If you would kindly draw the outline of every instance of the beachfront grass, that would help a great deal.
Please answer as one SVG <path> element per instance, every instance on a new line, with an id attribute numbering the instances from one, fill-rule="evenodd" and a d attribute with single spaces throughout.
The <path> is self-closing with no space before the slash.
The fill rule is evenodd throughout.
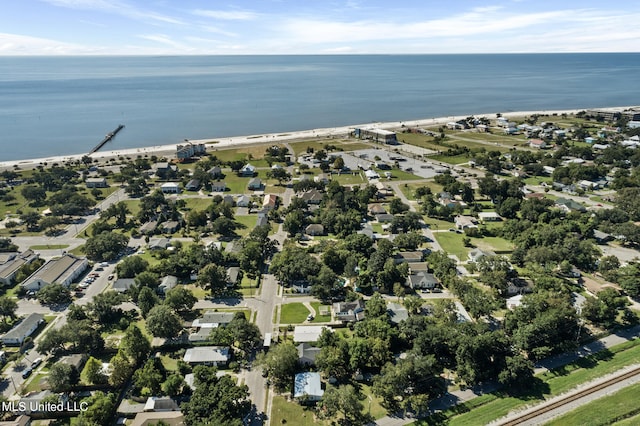
<path id="1" fill-rule="evenodd" d="M 289 303 L 281 305 L 281 309 L 280 324 L 299 324 L 305 322 L 307 317 L 311 313 L 303 303 Z"/>
<path id="2" fill-rule="evenodd" d="M 582 406 L 547 423 L 546 426 L 579 426 L 592 424 L 599 425 L 612 424 L 618 419 L 625 418 L 637 415 L 640 411 L 637 404 L 638 394 L 640 391 L 640 384 L 634 384 L 615 393 L 601 398 Z M 630 424 L 638 424 L 637 421 Z"/>
<path id="3" fill-rule="evenodd" d="M 480 424 L 488 424 L 495 420 L 505 416 L 511 411 L 522 408 L 526 405 L 538 403 L 549 397 L 561 394 L 575 388 L 580 385 L 614 372 L 635 363 L 640 355 L 640 340 L 632 340 L 586 357 L 581 358 L 570 364 L 552 371 L 537 375 L 537 381 L 531 386 L 526 394 L 512 396 L 505 394 L 501 391 L 484 395 L 439 413 L 415 424 L 422 426 L 426 425 L 447 424 L 453 426 L 470 426 Z"/>

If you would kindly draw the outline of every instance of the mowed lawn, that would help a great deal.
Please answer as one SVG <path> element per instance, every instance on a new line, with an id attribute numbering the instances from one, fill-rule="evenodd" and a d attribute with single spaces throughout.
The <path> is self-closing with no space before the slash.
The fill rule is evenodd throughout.
<path id="1" fill-rule="evenodd" d="M 329 425 L 329 421 L 323 421 L 315 418 L 314 408 L 307 408 L 302 406 L 296 402 L 289 401 L 283 396 L 274 396 L 273 401 L 270 419 L 270 424 L 275 425 L 284 425 L 284 424 L 300 426 Z"/>
<path id="2" fill-rule="evenodd" d="M 280 323 L 285 324 L 297 324 L 305 322 L 307 317 L 311 312 L 305 307 L 303 303 L 289 303 L 281 305 L 281 310 Z"/>
<path id="3" fill-rule="evenodd" d="M 460 261 L 465 261 L 471 248 L 465 247 L 463 243 L 464 234 L 459 234 L 454 232 L 448 231 L 442 231 L 440 232 L 435 232 L 433 233 L 436 239 L 444 251 L 445 251 L 449 254 L 455 255 Z"/>

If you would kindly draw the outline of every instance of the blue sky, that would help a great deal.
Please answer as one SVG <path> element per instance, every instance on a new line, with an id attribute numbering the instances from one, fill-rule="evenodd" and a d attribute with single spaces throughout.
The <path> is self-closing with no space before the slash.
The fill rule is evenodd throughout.
<path id="1" fill-rule="evenodd" d="M 640 3 L 636 0 L 600 1 L 590 0 L 449 0 L 258 0 L 248 1 L 178 0 L 0 0 L 0 55 L 85 55 L 118 54 L 126 55 L 223 54 L 442 53 L 585 52 L 627 52 L 640 50 Z"/>

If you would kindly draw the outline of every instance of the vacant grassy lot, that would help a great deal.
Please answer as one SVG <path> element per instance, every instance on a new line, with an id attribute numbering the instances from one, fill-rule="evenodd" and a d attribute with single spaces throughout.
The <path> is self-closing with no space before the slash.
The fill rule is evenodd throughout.
<path id="1" fill-rule="evenodd" d="M 324 305 L 320 302 L 310 302 L 311 306 L 315 309 L 316 313 L 314 320 L 311 321 L 315 323 L 320 322 L 331 322 L 331 305 Z M 320 312 L 326 310 L 328 313 L 328 315 L 320 315 Z"/>
<path id="2" fill-rule="evenodd" d="M 299 426 L 329 425 L 329 421 L 323 421 L 315 418 L 314 408 L 310 408 L 304 407 L 297 403 L 298 402 L 289 401 L 283 396 L 274 396 L 270 419 L 270 423 L 274 425 L 280 425 L 287 424 Z"/>
<path id="3" fill-rule="evenodd" d="M 488 250 L 493 251 L 498 254 L 509 253 L 513 251 L 514 247 L 512 243 L 502 238 L 498 237 L 485 237 L 481 238 L 471 238 L 471 243 L 475 246 L 482 250 Z"/>
<path id="4" fill-rule="evenodd" d="M 302 303 L 288 303 L 281 305 L 281 311 L 280 322 L 283 324 L 299 324 L 305 322 L 307 317 L 311 313 Z"/>
<path id="5" fill-rule="evenodd" d="M 464 247 L 462 240 L 464 238 L 464 234 L 460 234 L 453 232 L 446 231 L 448 232 L 435 232 L 434 235 L 436 239 L 443 249 L 445 251 L 449 254 L 452 254 L 458 257 L 459 260 L 466 261 L 470 248 Z M 450 224 L 451 227 L 454 224 Z"/>

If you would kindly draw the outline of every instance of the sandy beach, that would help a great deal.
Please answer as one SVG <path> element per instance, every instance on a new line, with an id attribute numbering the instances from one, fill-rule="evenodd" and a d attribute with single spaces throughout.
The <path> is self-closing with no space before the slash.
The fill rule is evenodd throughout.
<path id="1" fill-rule="evenodd" d="M 463 119 L 470 116 L 495 118 L 497 113 L 489 113 L 485 114 L 469 114 L 462 116 L 452 116 L 405 121 L 385 122 L 376 122 L 329 128 L 322 128 L 300 131 L 230 137 L 193 140 L 188 140 L 193 143 L 205 143 L 209 152 L 213 149 L 227 149 L 243 145 L 249 145 L 273 143 L 320 138 L 345 137 L 355 128 L 378 128 L 391 130 L 400 129 L 404 127 L 427 127 L 443 125 L 449 122 Z M 112 158 L 125 157 L 135 158 L 138 156 L 153 155 L 170 158 L 175 157 L 177 143 L 164 145 L 96 152 L 90 156 L 102 162 Z M 61 164 L 66 162 L 80 160 L 85 154 L 53 156 L 44 158 L 0 162 L 0 169 L 13 168 L 17 166 L 21 169 L 31 169 L 45 164 L 50 165 L 56 163 Z M 499 113 L 504 117 L 508 118 L 529 116 L 534 114 L 545 115 L 575 114 L 585 109 L 576 109 L 572 110 L 524 111 Z M 612 107 L 610 108 L 598 108 L 602 110 L 619 110 L 633 107 Z"/>

